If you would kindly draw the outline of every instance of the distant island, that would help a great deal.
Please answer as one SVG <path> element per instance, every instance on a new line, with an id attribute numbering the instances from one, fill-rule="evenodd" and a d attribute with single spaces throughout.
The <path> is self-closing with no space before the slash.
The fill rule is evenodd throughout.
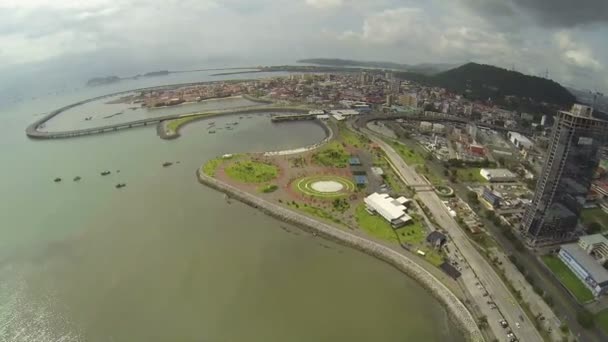
<path id="1" fill-rule="evenodd" d="M 164 76 L 169 74 L 170 72 L 167 70 L 162 70 L 160 71 L 156 71 L 148 72 L 143 75 L 145 77 Z"/>
<path id="2" fill-rule="evenodd" d="M 137 79 L 141 77 L 149 77 L 164 76 L 170 74 L 171 72 L 167 70 L 161 70 L 159 71 L 154 71 L 148 72 L 142 75 L 140 74 L 134 76 L 126 77 L 119 77 L 114 75 L 110 76 L 100 77 L 95 77 L 88 80 L 86 84 L 88 86 L 97 86 L 110 84 L 119 82 L 125 80 L 133 79 Z"/>
<path id="3" fill-rule="evenodd" d="M 121 81 L 121 78 L 117 76 L 107 76 L 105 77 L 95 77 L 88 80 L 86 84 L 88 86 L 94 86 L 105 85 L 115 83 Z"/>

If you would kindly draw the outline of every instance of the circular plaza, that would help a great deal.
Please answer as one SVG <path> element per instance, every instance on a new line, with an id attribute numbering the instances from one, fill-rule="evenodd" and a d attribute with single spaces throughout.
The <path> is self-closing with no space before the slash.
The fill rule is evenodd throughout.
<path id="1" fill-rule="evenodd" d="M 298 179 L 293 183 L 294 189 L 299 192 L 305 195 L 318 198 L 327 198 L 331 199 L 348 195 L 355 190 L 355 184 L 350 180 L 344 177 L 327 175 L 321 175 L 317 176 L 310 176 Z"/>

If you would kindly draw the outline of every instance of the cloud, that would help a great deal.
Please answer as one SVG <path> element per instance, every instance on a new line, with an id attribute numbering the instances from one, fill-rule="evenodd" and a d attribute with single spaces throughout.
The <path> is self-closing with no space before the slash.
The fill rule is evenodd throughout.
<path id="1" fill-rule="evenodd" d="M 315 8 L 320 9 L 330 9 L 339 7 L 343 5 L 343 0 L 306 0 L 306 4 Z"/>
<path id="2" fill-rule="evenodd" d="M 63 64 L 66 70 L 82 59 L 82 65 L 96 64 L 97 68 L 94 72 L 104 74 L 103 69 L 145 71 L 152 67 L 177 68 L 184 66 L 201 66 L 210 61 L 232 65 L 232 61 L 240 61 L 244 64 L 290 63 L 300 58 L 323 56 L 357 59 L 387 60 L 404 63 L 433 62 L 455 63 L 473 61 L 509 67 L 516 65 L 518 70 L 538 74 L 550 68 L 556 79 L 583 85 L 593 79 L 608 79 L 604 66 L 608 57 L 608 47 L 604 44 L 608 31 L 606 11 L 601 11 L 608 5 L 608 1 L 579 0 L 576 4 L 563 0 L 544 1 L 530 0 L 300 0 L 292 1 L 264 0 L 0 0 L 0 73 L 29 65 Z M 78 72 L 92 73 L 81 67 Z"/>
<path id="3" fill-rule="evenodd" d="M 579 42 L 575 42 L 571 37 L 569 33 L 565 31 L 555 33 L 554 38 L 561 52 L 562 59 L 567 63 L 577 67 L 598 70 L 603 69 L 603 65 L 593 56 L 593 51 Z"/>
<path id="4" fill-rule="evenodd" d="M 546 27 L 558 27 L 569 28 L 597 24 L 604 25 L 608 25 L 608 1 L 604 0 L 580 0 L 576 1 L 568 0 L 462 0 L 460 1 L 473 10 L 484 15 L 495 17 L 509 17 L 513 19 L 515 25 L 520 22 L 522 18 L 526 17 L 538 25 Z"/>

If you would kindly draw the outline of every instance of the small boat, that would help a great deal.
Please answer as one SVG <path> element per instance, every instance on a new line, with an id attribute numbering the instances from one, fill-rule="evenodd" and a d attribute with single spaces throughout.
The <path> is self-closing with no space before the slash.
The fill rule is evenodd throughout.
<path id="1" fill-rule="evenodd" d="M 217 132 L 214 130 L 210 130 L 209 132 L 210 134 L 214 134 Z"/>
<path id="2" fill-rule="evenodd" d="M 114 186 L 118 189 L 125 187 L 126 187 L 126 184 L 124 183 L 119 183 Z"/>
<path id="3" fill-rule="evenodd" d="M 76 182 L 81 180 L 81 177 L 79 176 L 77 176 L 72 180 Z"/>
<path id="4" fill-rule="evenodd" d="M 227 130 L 233 130 L 233 127 L 226 127 Z"/>
<path id="5" fill-rule="evenodd" d="M 109 175 L 111 172 L 107 170 L 100 173 L 102 174 L 100 175 L 104 176 Z"/>
<path id="6" fill-rule="evenodd" d="M 62 179 L 58 177 L 54 179 L 54 182 L 58 183 L 56 182 L 61 182 Z"/>
<path id="7" fill-rule="evenodd" d="M 164 167 L 167 167 L 172 165 L 174 163 L 170 162 L 165 162 L 161 165 Z"/>
<path id="8" fill-rule="evenodd" d="M 233 122 L 232 125 L 237 125 L 240 123 L 236 122 Z"/>

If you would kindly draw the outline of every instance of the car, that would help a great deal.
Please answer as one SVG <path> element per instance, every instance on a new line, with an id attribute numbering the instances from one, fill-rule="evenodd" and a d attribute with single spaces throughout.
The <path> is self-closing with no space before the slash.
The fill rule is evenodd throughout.
<path id="1" fill-rule="evenodd" d="M 517 322 L 515 323 L 517 328 L 520 328 L 520 324 L 521 323 Z"/>
<path id="2" fill-rule="evenodd" d="M 507 328 L 508 327 L 508 323 L 507 321 L 503 319 L 504 320 L 500 320 L 499 323 L 503 328 Z"/>

